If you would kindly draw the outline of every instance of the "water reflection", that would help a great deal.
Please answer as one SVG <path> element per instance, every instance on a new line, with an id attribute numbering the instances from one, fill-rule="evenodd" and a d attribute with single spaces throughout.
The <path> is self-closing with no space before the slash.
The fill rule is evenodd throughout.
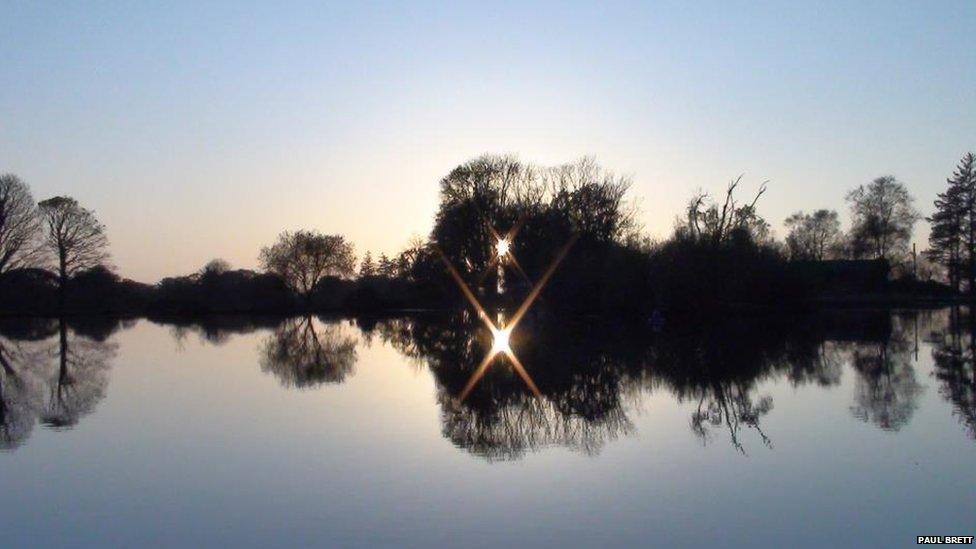
<path id="1" fill-rule="evenodd" d="M 155 319 L 159 322 L 169 327 L 170 333 L 176 342 L 178 348 L 183 348 L 189 335 L 194 334 L 201 340 L 209 344 L 220 346 L 229 341 L 232 336 L 249 334 L 261 330 L 272 329 L 277 326 L 284 320 L 280 317 L 236 315 L 215 315 L 194 319 L 173 318 Z"/>
<path id="2" fill-rule="evenodd" d="M 344 334 L 337 323 L 320 323 L 309 316 L 289 319 L 281 322 L 263 342 L 260 352 L 260 362 L 262 371 L 275 375 L 284 387 L 308 388 L 327 383 L 341 383 L 353 372 L 356 359 L 356 339 Z"/>
<path id="3" fill-rule="evenodd" d="M 6 322 L 0 328 L 0 420 L 0 449 L 14 449 L 27 439 L 38 421 L 55 430 L 71 428 L 84 416 L 93 412 L 97 404 L 104 398 L 108 384 L 110 363 L 116 352 L 116 345 L 105 340 L 110 332 L 105 326 L 122 327 L 121 323 L 114 322 L 89 324 L 75 322 L 70 329 L 66 320 L 34 320 L 20 324 Z"/>
<path id="4" fill-rule="evenodd" d="M 774 411 L 773 397 L 760 389 L 768 382 L 786 378 L 795 388 L 809 383 L 825 389 L 839 385 L 845 364 L 850 364 L 858 375 L 852 414 L 885 430 L 896 430 L 910 421 L 922 388 L 916 381 L 903 321 L 886 313 L 847 313 L 793 318 L 747 318 L 671 330 L 666 335 L 631 325 L 530 317 L 512 336 L 511 344 L 537 384 L 537 396 L 507 368 L 489 368 L 475 388 L 466 385 L 481 357 L 491 353 L 492 338 L 470 315 L 462 314 L 448 320 L 419 317 L 387 320 L 364 327 L 371 338 L 375 334 L 405 355 L 428 365 L 436 381 L 444 435 L 459 447 L 490 459 L 512 459 L 546 446 L 561 446 L 593 455 L 609 441 L 636 433 L 631 418 L 647 394 L 665 389 L 681 403 L 690 405 L 689 430 L 705 444 L 721 437 L 743 454 L 747 452 L 746 433 L 751 433 L 758 447 L 772 448 L 773 437 L 762 428 L 763 419 Z"/>
<path id="5" fill-rule="evenodd" d="M 108 374 L 109 362 L 116 352 L 116 345 L 81 336 L 69 337 L 66 322 L 62 319 L 59 324 L 56 371 L 50 374 L 47 383 L 49 391 L 46 406 L 40 416 L 43 423 L 55 428 L 67 428 L 76 424 L 81 417 L 92 412 L 99 401 L 104 397 L 108 383 Z"/>
<path id="6" fill-rule="evenodd" d="M 311 389 L 348 380 L 355 372 L 358 342 L 383 342 L 432 374 L 443 436 L 457 447 L 490 460 L 516 459 L 548 447 L 561 447 L 593 456 L 615 440 L 637 434 L 635 413 L 655 413 L 648 396 L 664 392 L 686 409 L 687 433 L 704 444 L 725 443 L 743 454 L 773 449 L 777 434 L 767 426 L 776 413 L 776 383 L 834 391 L 847 374 L 851 417 L 890 433 L 910 425 L 925 389 L 915 369 L 920 337 L 931 346 L 939 395 L 949 402 L 969 436 L 976 439 L 975 314 L 964 308 L 927 313 L 850 312 L 787 318 L 745 318 L 688 327 L 670 326 L 663 334 L 639 325 L 582 319 L 559 320 L 541 312 L 528 314 L 511 335 L 510 346 L 534 381 L 530 387 L 514 368 L 502 365 L 486 369 L 475 385 L 469 384 L 484 356 L 492 354 L 493 335 L 476 316 L 462 311 L 450 316 L 428 315 L 354 321 L 362 336 L 357 337 L 346 322 L 311 317 L 281 318 L 216 317 L 200 322 L 169 325 L 171 333 L 180 346 L 191 333 L 208 345 L 222 345 L 237 335 L 256 333 L 255 366 L 272 375 L 284 388 Z M 110 367 L 117 348 L 111 334 L 130 325 L 126 322 L 101 320 L 91 323 L 73 320 L 0 321 L 0 447 L 11 449 L 23 443 L 38 423 L 54 429 L 71 428 L 92 412 L 107 393 Z"/>
<path id="7" fill-rule="evenodd" d="M 860 420 L 871 423 L 885 430 L 896 431 L 907 425 L 917 407 L 918 398 L 923 388 L 917 381 L 908 349 L 897 340 L 876 343 L 853 349 L 852 364 L 857 376 L 855 387 L 854 402 L 851 408 L 852 414 Z"/>
<path id="8" fill-rule="evenodd" d="M 614 345 L 596 346 L 590 338 L 560 330 L 539 330 L 531 319 L 525 320 L 511 336 L 510 345 L 535 382 L 530 386 L 514 367 L 498 367 L 486 369 L 474 385 L 469 384 L 483 358 L 492 355 L 493 335 L 471 315 L 460 314 L 451 319 L 409 318 L 385 320 L 373 326 L 371 331 L 404 354 L 427 363 L 437 383 L 437 400 L 440 406 L 443 434 L 457 446 L 490 459 L 507 459 L 520 457 L 528 451 L 554 445 L 594 454 L 608 441 L 632 432 L 633 427 L 625 411 L 626 392 L 631 386 L 623 382 L 627 354 L 613 357 Z"/>
<path id="9" fill-rule="evenodd" d="M 939 394 L 952 404 L 954 414 L 965 428 L 969 436 L 976 441 L 976 361 L 976 310 L 967 310 L 953 309 L 947 313 L 947 320 L 941 329 L 932 330 L 930 339 L 933 344 L 932 354 L 936 370 L 935 375 L 940 384 Z"/>

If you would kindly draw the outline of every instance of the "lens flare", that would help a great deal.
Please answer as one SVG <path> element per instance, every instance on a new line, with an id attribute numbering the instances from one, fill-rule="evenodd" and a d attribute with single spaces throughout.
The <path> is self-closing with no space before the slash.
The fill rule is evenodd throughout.
<path id="1" fill-rule="evenodd" d="M 496 329 L 492 327 L 491 330 L 493 335 L 492 354 L 505 353 L 511 353 L 510 340 L 511 328 Z"/>
<path id="2" fill-rule="evenodd" d="M 499 313 L 496 326 L 457 270 L 442 252 L 439 254 L 442 261 L 481 321 L 490 329 L 493 337 L 492 347 L 472 374 L 459 396 L 459 400 L 463 402 L 497 356 L 502 355 L 508 358 L 514 370 L 535 396 L 541 398 L 541 393 L 521 362 L 510 347 L 510 335 L 525 315 L 577 239 L 577 235 L 573 235 L 559 252 L 542 276 L 535 284 L 511 319 L 506 324 L 503 315 Z M 508 255 L 510 242 L 507 238 L 499 238 L 496 244 L 497 255 L 495 261 L 500 260 L 503 253 Z M 512 262 L 518 267 L 513 255 Z"/>

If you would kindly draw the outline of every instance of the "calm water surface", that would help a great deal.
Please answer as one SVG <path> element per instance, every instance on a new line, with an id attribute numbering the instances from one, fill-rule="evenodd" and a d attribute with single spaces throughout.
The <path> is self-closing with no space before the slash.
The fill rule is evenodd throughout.
<path id="1" fill-rule="evenodd" d="M 180 326 L 152 323 L 6 322 L 0 329 L 2 420 L 0 435 L 0 545 L 6 547 L 395 545 L 400 546 L 645 546 L 649 545 L 910 546 L 918 535 L 971 535 L 976 532 L 976 401 L 969 311 L 860 313 L 831 316 L 732 321 L 711 328 L 650 330 L 581 320 L 555 326 L 550 318 L 529 319 L 512 335 L 511 350 L 526 374 L 524 380 L 505 353 L 470 319 L 322 320 L 215 319 L 203 325 Z M 477 367 L 493 349 L 500 352 L 478 376 Z"/>

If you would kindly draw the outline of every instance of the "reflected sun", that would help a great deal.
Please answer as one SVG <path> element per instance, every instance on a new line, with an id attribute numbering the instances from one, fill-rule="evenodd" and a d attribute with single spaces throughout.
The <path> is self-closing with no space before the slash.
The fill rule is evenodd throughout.
<path id="1" fill-rule="evenodd" d="M 500 257 L 505 257 L 509 253 L 510 249 L 510 243 L 507 239 L 503 238 L 497 241 L 495 246 L 497 255 Z"/>
<path id="2" fill-rule="evenodd" d="M 491 328 L 493 336 L 492 354 L 505 353 L 507 354 L 511 352 L 509 341 L 510 338 L 511 328 L 497 329 L 493 327 Z"/>

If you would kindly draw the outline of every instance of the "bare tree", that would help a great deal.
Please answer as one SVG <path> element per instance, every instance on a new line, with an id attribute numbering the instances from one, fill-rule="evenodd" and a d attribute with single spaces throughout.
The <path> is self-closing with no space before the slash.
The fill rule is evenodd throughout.
<path id="1" fill-rule="evenodd" d="M 640 228 L 636 220 L 637 212 L 635 205 L 626 199 L 626 193 L 633 183 L 629 177 L 617 175 L 603 168 L 591 157 L 584 157 L 575 162 L 540 171 L 541 183 L 551 198 L 551 204 L 557 211 L 565 213 L 578 233 L 605 242 L 613 241 L 622 242 L 636 235 Z"/>
<path id="2" fill-rule="evenodd" d="M 37 245 L 36 239 L 40 229 L 34 200 L 27 185 L 14 174 L 1 174 L 0 179 L 0 274 L 24 267 L 32 266 L 39 258 L 41 250 Z"/>
<path id="3" fill-rule="evenodd" d="M 739 176 L 729 184 L 722 206 L 712 201 L 707 193 L 700 192 L 688 203 L 686 223 L 679 228 L 696 240 L 710 242 L 715 245 L 725 243 L 738 233 L 748 234 L 756 242 L 765 242 L 769 237 L 769 225 L 757 212 L 756 207 L 758 200 L 767 191 L 765 182 L 749 204 L 738 204 L 734 197 L 734 193 L 743 177 Z"/>
<path id="4" fill-rule="evenodd" d="M 264 269 L 278 275 L 293 289 L 307 296 L 324 277 L 329 276 L 348 277 L 354 274 L 356 259 L 352 245 L 339 235 L 323 235 L 315 231 L 300 230 L 295 232 L 283 232 L 273 246 L 263 248 L 258 259 Z"/>
<path id="5" fill-rule="evenodd" d="M 852 216 L 851 243 L 854 255 L 858 257 L 870 257 L 892 261 L 897 261 L 907 253 L 914 225 L 921 217 L 919 213 L 913 206 L 913 198 L 903 184 L 892 176 L 884 176 L 876 179 L 866 186 L 862 185 L 850 192 L 845 199 L 850 203 Z"/>
<path id="6" fill-rule="evenodd" d="M 107 250 L 108 242 L 104 227 L 90 210 L 81 207 L 74 198 L 59 196 L 42 201 L 38 205 L 45 232 L 42 245 L 57 258 L 59 282 L 63 297 L 65 285 L 69 277 L 81 271 L 104 263 L 109 257 Z"/>

